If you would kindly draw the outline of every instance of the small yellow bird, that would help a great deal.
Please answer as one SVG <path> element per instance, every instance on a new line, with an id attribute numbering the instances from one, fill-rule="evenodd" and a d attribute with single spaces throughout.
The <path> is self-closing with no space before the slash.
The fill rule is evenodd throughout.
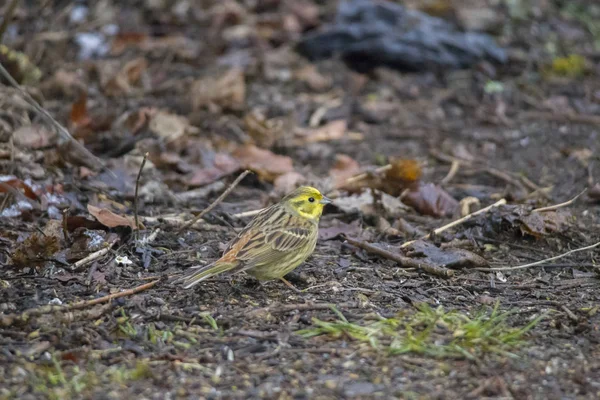
<path id="1" fill-rule="evenodd" d="M 190 288 L 204 280 L 224 272 L 230 272 L 234 273 L 245 271 L 261 281 L 280 279 L 291 288 L 295 289 L 284 277 L 308 258 L 314 251 L 318 235 L 318 223 L 325 205 L 332 202 L 315 188 L 304 186 L 297 189 L 287 195 L 280 202 L 261 211 L 228 245 L 221 258 L 209 265 L 191 268 L 199 268 L 185 278 L 183 284 L 185 288 Z"/>

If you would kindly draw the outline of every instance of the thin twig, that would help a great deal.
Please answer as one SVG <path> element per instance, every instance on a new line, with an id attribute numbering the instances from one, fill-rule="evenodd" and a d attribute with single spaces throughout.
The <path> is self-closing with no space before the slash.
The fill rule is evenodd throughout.
<path id="1" fill-rule="evenodd" d="M 445 177 L 441 180 L 441 184 L 445 185 L 449 183 L 456 175 L 460 167 L 461 163 L 459 160 L 453 160 L 449 171 Z"/>
<path id="2" fill-rule="evenodd" d="M 180 233 L 194 224 L 198 221 L 218 205 L 251 171 L 246 169 L 242 174 L 241 173 L 224 192 L 214 201 L 205 209 L 201 212 L 189 222 L 181 228 L 179 230 L 177 233 Z"/>
<path id="3" fill-rule="evenodd" d="M 370 174 L 375 173 L 379 173 L 384 172 L 392 168 L 392 164 L 388 164 L 386 165 L 378 168 L 373 172 L 367 172 L 358 174 L 349 178 L 345 180 L 344 185 L 345 185 L 359 181 L 364 179 L 368 177 Z"/>
<path id="4" fill-rule="evenodd" d="M 14 88 L 18 90 L 25 99 L 46 121 L 49 125 L 53 126 L 61 138 L 63 142 L 68 142 L 72 145 L 85 156 L 84 161 L 88 161 L 90 167 L 100 169 L 104 167 L 103 162 L 80 143 L 72 137 L 68 130 L 55 120 L 50 114 L 50 113 L 40 106 L 38 102 L 28 93 L 22 88 L 5 68 L 0 61 L 0 73 Z"/>
<path id="5" fill-rule="evenodd" d="M 515 270 L 524 269 L 543 264 L 547 262 L 563 258 L 574 253 L 593 249 L 600 246 L 600 242 L 595 243 L 595 244 L 571 250 L 565 253 L 555 256 L 534 262 L 517 266 L 508 267 L 488 268 L 476 268 L 476 270 L 488 272 L 489 271 L 508 271 Z"/>
<path id="6" fill-rule="evenodd" d="M 539 120 L 559 122 L 563 123 L 568 122 L 585 124 L 596 125 L 600 125 L 600 117 L 596 115 L 591 115 L 572 113 L 560 113 L 548 112 L 531 111 L 527 112 L 523 112 L 519 114 L 519 119 L 530 120 Z"/>
<path id="7" fill-rule="evenodd" d="M 143 169 L 145 165 L 147 158 L 149 154 L 147 151 L 144 155 L 137 175 L 136 182 L 134 198 L 134 219 L 137 232 L 140 229 L 138 215 L 138 195 L 139 185 Z"/>
<path id="8" fill-rule="evenodd" d="M 586 188 L 572 199 L 565 202 L 550 206 L 534 209 L 533 212 L 544 212 L 557 210 L 557 209 L 568 206 L 572 204 L 581 196 L 587 191 L 587 188 Z"/>
<path id="9" fill-rule="evenodd" d="M 0 327 L 9 327 L 16 323 L 25 323 L 32 317 L 55 312 L 63 312 L 81 309 L 91 306 L 111 301 L 118 298 L 132 295 L 151 288 L 157 284 L 161 280 L 156 280 L 151 282 L 120 292 L 101 297 L 96 299 L 80 301 L 69 305 L 63 306 L 47 305 L 27 310 L 19 314 L 9 314 L 0 316 Z"/>
<path id="10" fill-rule="evenodd" d="M 484 213 L 490 210 L 495 207 L 506 204 L 506 199 L 502 199 L 489 206 L 474 212 L 463 217 L 448 224 L 438 228 L 432 232 L 436 235 L 446 230 L 463 223 L 477 215 Z M 412 244 L 418 240 L 422 240 L 427 239 L 432 235 L 428 234 L 418 239 L 403 243 L 400 247 L 404 248 Z"/>
<path id="11" fill-rule="evenodd" d="M 419 269 L 433 275 L 448 278 L 454 275 L 454 271 L 420 261 L 391 252 L 361 241 L 344 236 L 345 240 L 349 243 L 365 250 L 369 252 L 394 261 L 406 268 L 414 268 Z"/>
<path id="12" fill-rule="evenodd" d="M 258 214 L 265 209 L 263 207 L 262 209 L 252 210 L 244 212 L 233 214 L 232 217 L 237 218 L 241 218 L 250 217 L 254 216 Z"/>
<path id="13" fill-rule="evenodd" d="M 75 271 L 78 270 L 84 266 L 89 264 L 98 259 L 102 257 L 109 252 L 114 244 L 117 243 L 118 239 L 117 237 L 107 244 L 107 246 L 95 252 L 90 254 L 86 257 L 76 262 L 71 266 L 71 270 Z"/>

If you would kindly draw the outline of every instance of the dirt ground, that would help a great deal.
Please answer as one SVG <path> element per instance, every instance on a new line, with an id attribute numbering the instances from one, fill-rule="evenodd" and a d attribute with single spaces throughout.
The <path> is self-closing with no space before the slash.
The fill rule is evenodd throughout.
<path id="1" fill-rule="evenodd" d="M 21 0 L 2 41 L 25 56 L 41 74 L 26 86 L 31 95 L 111 170 L 95 171 L 93 159 L 53 137 L 50 125 L 10 86 L 1 86 L 1 161 L 0 272 L 0 399 L 223 398 L 600 399 L 600 280 L 597 247 L 529 268 L 488 272 L 470 265 L 444 277 L 400 265 L 345 242 L 338 232 L 400 254 L 400 245 L 461 217 L 459 208 L 442 218 L 410 207 L 346 209 L 338 203 L 327 207 L 320 223 L 321 238 L 312 257 L 289 277 L 302 292 L 295 292 L 277 281 L 261 284 L 246 276 L 219 276 L 186 291 L 170 280 L 191 266 L 217 259 L 225 245 L 250 218 L 232 216 L 269 205 L 301 180 L 327 191 L 335 187 L 335 168 L 345 178 L 395 162 L 399 158 L 419 165 L 420 181 L 436 183 L 454 199 L 477 198 L 471 212 L 505 198 L 508 205 L 477 216 L 427 240 L 445 251 L 460 247 L 495 269 L 526 264 L 600 242 L 598 196 L 600 115 L 600 8 L 591 1 L 475 2 L 493 13 L 500 22 L 489 28 L 510 56 L 506 66 L 483 62 L 463 70 L 404 72 L 381 67 L 361 76 L 339 59 L 310 62 L 292 50 L 301 34 L 334 18 L 335 1 L 214 1 L 103 1 L 87 8 L 87 2 L 49 1 L 41 5 Z M 410 351 L 393 351 L 396 334 L 385 329 L 360 330 L 376 321 L 406 321 L 403 336 L 425 306 L 476 321 L 479 314 L 508 313 L 498 329 L 465 344 L 451 347 L 470 327 L 455 329 L 440 317 L 430 326 L 434 340 L 422 349 L 417 339 Z M 179 233 L 179 227 L 214 201 L 244 168 L 258 172 L 245 178 L 203 221 Z M 140 178 L 138 206 L 144 229 L 132 232 L 136 178 L 145 152 L 150 155 Z M 568 201 L 588 187 L 589 191 L 572 203 L 532 221 L 533 209 Z M 454 21 L 474 3 L 437 1 Z M 515 344 L 496 344 L 501 336 L 532 323 Z M 140 291 L 94 305 L 88 301 L 143 285 Z M 330 131 L 315 133 L 321 125 L 344 120 L 340 138 Z M 88 263 L 74 264 L 103 247 L 96 242 L 112 244 L 108 251 Z M 338 199 L 355 199 L 357 190 L 335 190 Z M 267 152 L 256 155 L 246 148 L 250 143 Z M 375 189 L 399 197 L 384 184 Z M 315 331 L 318 326 L 331 328 L 328 335 Z M 110 213 L 110 217 L 86 206 L 90 204 Z M 347 325 L 325 325 L 346 318 Z M 121 35 L 104 35 L 116 26 Z"/>

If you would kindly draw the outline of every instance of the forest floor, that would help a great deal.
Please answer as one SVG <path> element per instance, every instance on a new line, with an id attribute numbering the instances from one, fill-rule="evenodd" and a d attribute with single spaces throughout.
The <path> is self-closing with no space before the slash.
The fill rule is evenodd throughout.
<path id="1" fill-rule="evenodd" d="M 600 242 L 600 162 L 600 11 L 594 2 L 516 2 L 511 6 L 484 6 L 501 20 L 494 32 L 500 45 L 509 50 L 509 61 L 502 67 L 484 62 L 463 70 L 401 72 L 381 67 L 361 76 L 338 59 L 309 62 L 292 48 L 302 33 L 334 18 L 335 2 L 306 1 L 212 2 L 107 0 L 89 8 L 66 1 L 20 2 L 3 39 L 12 51 L 27 55 L 31 69 L 12 63 L 12 71 L 31 95 L 109 168 L 97 172 L 94 158 L 60 138 L 17 89 L 0 85 L 0 285 L 0 399 L 240 398 L 575 399 L 600 398 L 600 254 L 596 247 L 528 268 L 485 272 L 530 263 Z M 187 291 L 170 280 L 192 266 L 212 261 L 251 217 L 234 215 L 268 206 L 299 183 L 311 184 L 336 198 L 322 216 L 319 242 L 313 255 L 289 277 L 300 293 L 276 281 L 260 284 L 245 275 L 215 277 Z M 350 243 L 342 235 L 434 266 L 438 274 L 403 266 Z M 254 171 L 194 227 L 179 229 L 210 204 L 247 168 Z M 407 247 L 401 245 L 502 199 L 507 203 Z M 448 11 L 455 19 L 472 3 L 457 0 Z M 585 194 L 557 210 L 533 211 L 573 199 L 587 187 Z M 134 230 L 135 200 L 143 229 Z M 145 153 L 147 158 L 136 192 L 136 179 Z M 413 192 L 412 202 L 397 197 Z"/>

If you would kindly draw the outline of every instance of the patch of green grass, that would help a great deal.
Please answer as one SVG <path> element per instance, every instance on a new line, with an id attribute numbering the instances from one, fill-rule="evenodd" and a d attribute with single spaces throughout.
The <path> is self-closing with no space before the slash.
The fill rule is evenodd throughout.
<path id="1" fill-rule="evenodd" d="M 539 316 L 524 327 L 510 327 L 506 320 L 513 312 L 500 312 L 498 302 L 491 311 L 482 311 L 471 317 L 457 311 L 446 311 L 441 307 L 434 309 L 426 305 L 419 306 L 417 312 L 409 314 L 400 314 L 394 318 L 386 318 L 380 317 L 375 321 L 359 324 L 350 322 L 336 309 L 332 309 L 337 316 L 337 320 L 332 322 L 313 319 L 314 327 L 296 332 L 306 338 L 323 335 L 328 335 L 334 338 L 348 338 L 369 344 L 373 347 L 387 352 L 391 355 L 409 353 L 414 353 L 443 358 L 462 358 L 475 359 L 487 353 L 492 353 L 515 357 L 517 356 L 509 351 L 525 343 L 523 336 L 539 322 L 545 315 Z"/>
<path id="2" fill-rule="evenodd" d="M 53 356 L 51 365 L 46 366 L 42 366 L 31 364 L 31 368 L 32 376 L 31 380 L 33 391 L 37 394 L 53 400 L 82 397 L 103 383 L 111 385 L 125 386 L 132 381 L 149 378 L 153 375 L 150 367 L 147 363 L 138 361 L 132 369 L 125 365 L 119 365 L 111 366 L 100 372 L 91 362 L 87 369 L 82 369 L 76 365 L 62 366 L 57 359 Z"/>

